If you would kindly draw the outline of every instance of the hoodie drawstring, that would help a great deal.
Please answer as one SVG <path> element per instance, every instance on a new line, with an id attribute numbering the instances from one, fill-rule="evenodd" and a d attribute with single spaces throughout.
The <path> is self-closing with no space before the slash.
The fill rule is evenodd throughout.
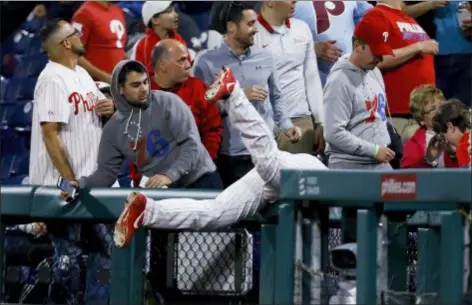
<path id="1" fill-rule="evenodd" d="M 140 137 L 141 129 L 142 113 L 142 109 L 140 109 L 139 112 L 138 124 L 137 131 L 134 141 L 135 141 L 133 148 L 134 151 L 136 151 L 139 137 Z M 124 134 L 127 135 L 129 134 L 128 130 L 129 128 L 130 122 L 134 113 L 134 109 L 132 109 L 131 113 L 128 118 L 127 121 L 125 129 Z"/>
<path id="2" fill-rule="evenodd" d="M 138 125 L 137 132 L 135 142 L 134 149 L 133 147 L 134 151 L 136 151 L 137 147 L 138 139 L 140 135 L 141 129 L 142 110 L 141 108 L 139 111 L 139 114 Z"/>
<path id="3" fill-rule="evenodd" d="M 134 109 L 132 109 L 131 113 L 128 118 L 125 129 L 124 133 L 125 135 L 128 134 L 128 128 L 132 117 L 134 112 Z"/>

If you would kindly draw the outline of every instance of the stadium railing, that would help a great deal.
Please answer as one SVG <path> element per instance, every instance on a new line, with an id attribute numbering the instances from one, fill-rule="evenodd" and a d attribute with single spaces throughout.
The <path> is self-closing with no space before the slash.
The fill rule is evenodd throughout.
<path id="1" fill-rule="evenodd" d="M 281 200 L 261 213 L 235 227 L 260 226 L 260 260 L 258 304 L 290 304 L 294 301 L 295 252 L 296 218 L 301 213 L 303 220 L 303 255 L 302 264 L 310 266 L 312 237 L 307 229 L 316 222 L 320 224 L 321 240 L 321 272 L 329 274 L 328 229 L 328 207 L 346 207 L 357 210 L 356 214 L 343 222 L 348 224 L 344 231 L 357 231 L 357 302 L 361 304 L 375 304 L 378 297 L 377 288 L 377 230 L 381 214 L 387 218 L 386 233 L 388 240 L 388 289 L 396 291 L 406 291 L 407 271 L 407 234 L 409 225 L 418 227 L 418 274 L 417 293 L 439 292 L 441 300 L 448 304 L 455 304 L 463 298 L 464 242 L 464 214 L 469 212 L 471 201 L 471 173 L 467 170 L 403 171 L 391 173 L 352 171 L 282 171 Z M 5 226 L 12 223 L 54 220 L 71 221 L 88 221 L 92 223 L 114 222 L 122 211 L 124 199 L 132 189 L 95 189 L 82 191 L 79 199 L 72 204 L 65 204 L 60 200 L 57 188 L 29 186 L 1 187 L 0 220 L 0 258 L 4 256 Z M 110 272 L 110 302 L 112 304 L 144 304 L 146 250 L 147 242 L 145 229 L 140 229 L 136 233 L 129 246 L 122 249 L 113 248 Z M 198 199 L 210 199 L 216 196 L 217 192 L 160 190 L 142 190 L 146 195 L 156 199 L 187 197 Z M 302 289 L 302 301 L 310 300 L 312 275 L 303 273 Z M 441 211 L 414 218 L 407 217 L 417 211 Z M 4 260 L 0 259 L 0 275 L 4 275 Z M 432 277 L 432 272 L 438 269 L 441 273 Z M 4 276 L 0 276 L 0 287 L 3 287 Z M 240 284 L 243 279 L 239 278 L 234 281 Z"/>

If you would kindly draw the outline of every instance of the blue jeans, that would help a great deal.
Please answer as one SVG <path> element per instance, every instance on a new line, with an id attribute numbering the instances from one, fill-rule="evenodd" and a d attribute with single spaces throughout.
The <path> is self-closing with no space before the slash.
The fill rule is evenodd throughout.
<path id="1" fill-rule="evenodd" d="M 49 289 L 49 297 L 51 302 L 58 304 L 77 304 L 79 301 L 79 293 L 81 289 L 81 279 L 80 260 L 83 253 L 81 233 L 82 229 L 80 224 L 73 224 L 65 227 L 65 233 L 61 235 L 52 234 L 52 242 L 54 250 L 52 269 L 52 282 Z M 102 246 L 104 251 L 90 252 L 87 269 L 87 278 L 85 292 L 85 304 L 89 305 L 108 305 L 109 301 L 109 288 L 108 281 L 99 281 L 99 276 L 104 273 L 108 274 L 111 265 L 112 233 L 112 225 L 108 224 L 97 224 L 92 227 Z"/>
<path id="2" fill-rule="evenodd" d="M 436 84 L 438 88 L 442 90 L 447 99 L 456 98 L 460 100 L 468 106 L 472 105 L 471 89 L 470 86 L 472 81 L 471 76 L 472 71 L 471 66 L 472 55 L 466 55 L 458 54 L 456 55 L 436 55 L 435 60 Z"/>

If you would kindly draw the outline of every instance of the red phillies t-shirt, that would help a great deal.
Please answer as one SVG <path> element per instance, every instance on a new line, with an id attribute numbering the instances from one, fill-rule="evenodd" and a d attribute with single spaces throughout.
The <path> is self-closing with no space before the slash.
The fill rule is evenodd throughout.
<path id="1" fill-rule="evenodd" d="M 469 150 L 470 144 L 470 131 L 468 131 L 464 133 L 464 134 L 456 148 L 457 159 L 459 164 L 459 167 L 465 167 L 469 165 L 470 163 L 470 154 Z"/>
<path id="2" fill-rule="evenodd" d="M 110 74 L 111 74 L 116 64 L 126 58 L 125 49 L 127 38 L 127 33 L 124 13 L 118 5 L 111 4 L 107 7 L 95 2 L 85 2 L 74 15 L 72 19 L 72 25 L 82 32 L 82 41 L 86 47 L 85 58 L 98 68 Z"/>
<path id="3" fill-rule="evenodd" d="M 383 75 L 386 88 L 387 101 L 392 114 L 409 114 L 409 101 L 410 93 L 417 87 L 424 84 L 431 84 L 435 85 L 435 81 L 434 59 L 433 55 L 421 54 L 411 59 L 405 63 L 390 71 L 383 71 Z M 389 26 L 385 31 L 388 33 L 388 42 L 394 50 L 403 48 L 420 41 L 431 39 L 416 21 L 401 10 L 394 9 L 383 5 L 378 5 L 371 10 L 383 14 Z"/>

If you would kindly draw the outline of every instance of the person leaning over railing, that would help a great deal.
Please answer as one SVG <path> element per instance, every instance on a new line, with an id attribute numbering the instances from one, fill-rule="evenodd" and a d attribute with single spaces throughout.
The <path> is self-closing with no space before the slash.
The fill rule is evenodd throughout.
<path id="1" fill-rule="evenodd" d="M 403 156 L 401 163 L 401 168 L 427 168 L 431 167 L 435 168 L 452 167 L 458 167 L 455 150 L 456 149 L 444 141 L 442 137 L 436 134 L 433 129 L 433 118 L 439 107 L 445 100 L 444 96 L 441 90 L 431 85 L 423 85 L 413 90 L 410 96 L 410 112 L 412 116 L 416 121 L 420 127 L 404 145 Z"/>
<path id="2" fill-rule="evenodd" d="M 445 140 L 456 148 L 457 159 L 459 167 L 469 167 L 471 161 L 470 152 L 470 131 L 471 125 L 470 110 L 460 101 L 456 99 L 452 99 L 442 104 L 439 108 L 433 120 L 434 131 L 444 136 Z"/>

